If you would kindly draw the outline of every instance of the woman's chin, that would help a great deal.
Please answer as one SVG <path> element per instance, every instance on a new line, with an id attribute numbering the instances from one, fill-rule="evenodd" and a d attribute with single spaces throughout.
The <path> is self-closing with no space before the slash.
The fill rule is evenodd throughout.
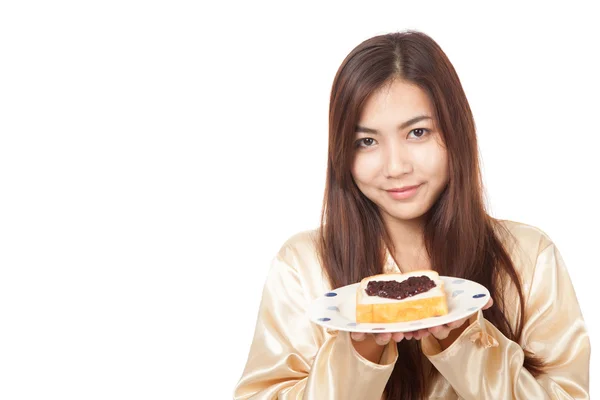
<path id="1" fill-rule="evenodd" d="M 422 210 L 420 209 L 406 210 L 390 209 L 386 210 L 386 214 L 395 219 L 403 221 L 408 221 L 418 219 L 424 216 L 426 211 Z"/>

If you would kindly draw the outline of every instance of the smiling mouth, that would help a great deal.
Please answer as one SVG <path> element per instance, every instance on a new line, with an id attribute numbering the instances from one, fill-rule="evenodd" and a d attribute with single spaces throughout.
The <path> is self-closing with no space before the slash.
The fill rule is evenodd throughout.
<path id="1" fill-rule="evenodd" d="M 422 184 L 413 186 L 400 188 L 391 189 L 386 191 L 390 197 L 394 200 L 408 200 L 414 197 L 418 193 L 420 188 L 421 188 Z"/>
<path id="2" fill-rule="evenodd" d="M 395 188 L 387 190 L 388 192 L 395 193 L 401 193 L 410 191 L 419 187 L 421 184 L 417 185 L 407 186 L 400 188 Z"/>

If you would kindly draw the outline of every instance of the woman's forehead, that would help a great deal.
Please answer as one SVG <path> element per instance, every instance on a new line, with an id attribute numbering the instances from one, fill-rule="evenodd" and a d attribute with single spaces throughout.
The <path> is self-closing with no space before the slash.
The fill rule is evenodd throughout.
<path id="1" fill-rule="evenodd" d="M 401 124 L 419 116 L 426 115 L 433 118 L 433 106 L 426 92 L 418 86 L 400 81 L 396 81 L 391 84 L 386 85 L 373 93 L 367 100 L 360 114 L 360 119 L 361 124 L 378 123 L 384 123 Z"/>

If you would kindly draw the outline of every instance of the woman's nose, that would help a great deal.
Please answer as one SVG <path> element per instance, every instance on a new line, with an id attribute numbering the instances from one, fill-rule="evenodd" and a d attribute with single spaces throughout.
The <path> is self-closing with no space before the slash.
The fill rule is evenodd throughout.
<path id="1" fill-rule="evenodd" d="M 383 170 L 386 178 L 395 178 L 413 171 L 413 167 L 409 151 L 406 147 L 396 143 L 397 144 L 390 144 L 385 152 Z"/>

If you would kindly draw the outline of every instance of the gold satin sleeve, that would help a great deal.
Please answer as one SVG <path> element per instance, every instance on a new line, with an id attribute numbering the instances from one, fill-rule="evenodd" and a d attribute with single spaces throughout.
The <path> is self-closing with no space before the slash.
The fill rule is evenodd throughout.
<path id="1" fill-rule="evenodd" d="M 241 377 L 234 390 L 234 400 L 249 399 L 278 399 L 331 400 L 336 399 L 353 400 L 380 400 L 398 356 L 397 349 L 393 341 L 385 348 L 379 364 L 373 363 L 357 353 L 347 332 L 329 331 L 311 322 L 307 314 L 307 308 L 312 300 L 309 291 L 303 285 L 303 276 L 297 269 L 302 263 L 302 254 L 297 253 L 292 247 L 284 246 L 273 260 L 264 286 L 255 330 L 246 365 Z"/>
<path id="2" fill-rule="evenodd" d="M 481 310 L 470 319 L 471 324 L 452 345 L 442 352 L 437 340 L 431 337 L 422 340 L 423 353 L 446 379 L 462 399 L 589 399 L 589 377 L 590 341 L 573 287 L 562 257 L 554 244 L 551 243 L 538 254 L 531 280 L 530 292 L 526 302 L 525 320 L 521 342 L 518 344 L 506 338 L 497 328 L 484 318 Z M 524 355 L 523 347 L 542 358 L 546 363 L 545 373 L 536 379 L 523 366 Z"/>

